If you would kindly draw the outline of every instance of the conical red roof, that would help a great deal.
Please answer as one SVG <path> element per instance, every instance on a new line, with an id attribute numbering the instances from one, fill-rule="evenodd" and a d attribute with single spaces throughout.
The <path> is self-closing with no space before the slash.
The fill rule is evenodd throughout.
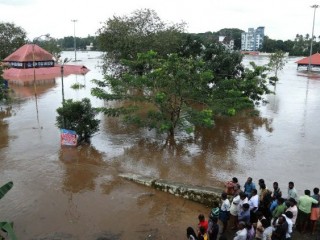
<path id="1" fill-rule="evenodd" d="M 311 59 L 310 64 L 313 65 L 320 65 L 320 54 L 318 53 L 316 53 L 312 55 L 311 54 Z M 296 61 L 296 63 L 302 65 L 302 64 L 304 65 L 308 65 L 309 63 L 309 59 L 310 57 L 306 57 L 298 61 Z"/>
<path id="2" fill-rule="evenodd" d="M 42 48 L 35 44 L 25 44 L 3 60 L 5 62 L 23 62 L 42 61 L 52 61 L 54 56 Z M 34 60 L 33 58 L 34 55 Z"/>

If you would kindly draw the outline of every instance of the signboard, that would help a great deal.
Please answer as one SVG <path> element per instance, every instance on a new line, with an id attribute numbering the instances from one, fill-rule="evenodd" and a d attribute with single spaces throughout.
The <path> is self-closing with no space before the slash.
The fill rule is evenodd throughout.
<path id="1" fill-rule="evenodd" d="M 77 146 L 77 136 L 76 132 L 72 130 L 60 129 L 61 135 L 61 145 L 68 146 Z"/>
<path id="2" fill-rule="evenodd" d="M 13 61 L 9 62 L 10 66 L 14 68 L 33 68 L 33 67 L 37 68 L 48 67 L 54 67 L 54 61 L 52 60 L 48 60 L 50 61 L 37 61 L 21 62 Z"/>

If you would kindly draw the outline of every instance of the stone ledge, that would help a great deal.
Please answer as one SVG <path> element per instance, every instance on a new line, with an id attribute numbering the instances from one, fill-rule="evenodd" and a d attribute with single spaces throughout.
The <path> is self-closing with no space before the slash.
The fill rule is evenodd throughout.
<path id="1" fill-rule="evenodd" d="M 220 201 L 220 197 L 223 190 L 219 188 L 191 185 L 175 182 L 171 182 L 167 180 L 153 178 L 135 174 L 120 174 L 119 176 L 125 179 L 147 186 L 152 187 L 158 190 L 164 191 L 179 197 L 183 197 L 183 198 L 204 204 L 208 206 L 212 206 L 214 201 Z"/>

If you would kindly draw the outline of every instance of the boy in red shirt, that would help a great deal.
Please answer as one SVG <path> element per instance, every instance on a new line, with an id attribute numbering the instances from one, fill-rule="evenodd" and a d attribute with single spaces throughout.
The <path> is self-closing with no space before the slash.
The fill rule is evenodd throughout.
<path id="1" fill-rule="evenodd" d="M 203 214 L 199 214 L 198 219 L 199 219 L 198 228 L 198 232 L 200 231 L 200 227 L 204 227 L 205 231 L 206 232 L 207 232 L 208 226 L 208 222 L 209 221 L 205 220 L 205 216 Z"/>

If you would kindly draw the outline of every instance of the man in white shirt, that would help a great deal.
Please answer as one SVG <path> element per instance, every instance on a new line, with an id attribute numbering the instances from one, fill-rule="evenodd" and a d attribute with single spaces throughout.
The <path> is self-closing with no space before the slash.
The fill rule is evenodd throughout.
<path id="1" fill-rule="evenodd" d="M 294 184 L 293 182 L 289 182 L 288 187 L 288 194 L 287 199 L 292 198 L 293 198 L 297 201 L 298 201 L 298 197 L 296 189 L 294 188 Z"/>
<path id="2" fill-rule="evenodd" d="M 257 190 L 255 189 L 252 190 L 252 195 L 248 202 L 249 203 L 250 213 L 251 223 L 257 222 L 256 219 L 255 213 L 258 209 L 259 205 L 259 196 L 257 194 Z"/>
<path id="3" fill-rule="evenodd" d="M 282 216 L 284 216 L 285 219 L 288 224 L 288 229 L 286 233 L 286 239 L 291 239 L 292 230 L 293 228 L 293 224 L 292 219 L 293 215 L 291 211 L 286 211 L 284 215 L 283 213 Z"/>
<path id="4" fill-rule="evenodd" d="M 223 224 L 223 227 L 221 232 L 222 234 L 226 231 L 228 222 L 230 217 L 230 202 L 227 197 L 227 195 L 224 191 L 221 195 L 221 199 L 222 203 L 220 208 L 219 219 Z"/>
<path id="5" fill-rule="evenodd" d="M 245 223 L 241 221 L 240 221 L 238 225 L 239 230 L 236 233 L 236 237 L 235 235 L 234 240 L 246 240 L 247 238 L 247 230 L 245 226 Z"/>
<path id="6" fill-rule="evenodd" d="M 294 198 L 290 198 L 288 201 L 290 205 L 287 209 L 286 211 L 288 211 L 292 212 L 293 216 L 291 220 L 292 220 L 293 225 L 295 225 L 297 217 L 298 211 L 298 209 L 296 205 L 297 203 Z"/>

